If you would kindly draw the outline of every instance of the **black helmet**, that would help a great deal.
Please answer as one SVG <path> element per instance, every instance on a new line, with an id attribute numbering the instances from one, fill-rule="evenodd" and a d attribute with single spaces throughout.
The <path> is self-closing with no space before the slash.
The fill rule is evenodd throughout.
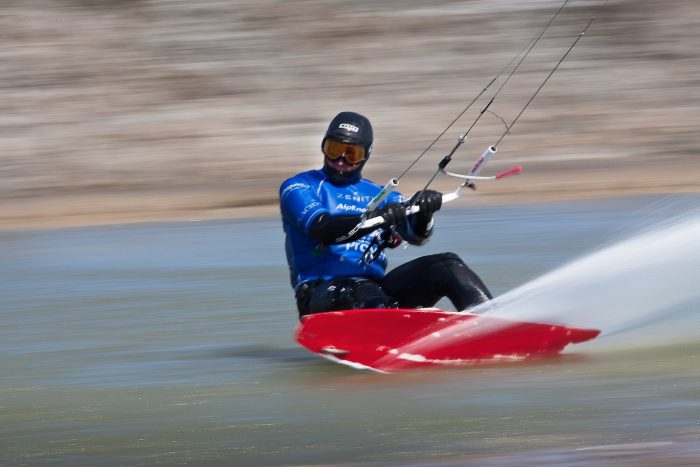
<path id="1" fill-rule="evenodd" d="M 365 146 L 366 156 L 369 157 L 372 148 L 373 138 L 373 130 L 370 122 L 367 118 L 360 114 L 346 111 L 338 114 L 330 123 L 322 143 L 329 138 L 348 143 Z"/>
<path id="2" fill-rule="evenodd" d="M 365 151 L 365 159 L 360 163 L 360 167 L 354 171 L 349 173 L 338 173 L 325 162 L 323 170 L 336 182 L 348 182 L 355 181 L 361 177 L 361 171 L 364 165 L 371 154 L 373 141 L 373 130 L 369 119 L 360 114 L 353 112 L 346 111 L 338 114 L 330 123 L 321 144 L 322 150 L 327 139 L 330 139 L 364 147 Z"/>

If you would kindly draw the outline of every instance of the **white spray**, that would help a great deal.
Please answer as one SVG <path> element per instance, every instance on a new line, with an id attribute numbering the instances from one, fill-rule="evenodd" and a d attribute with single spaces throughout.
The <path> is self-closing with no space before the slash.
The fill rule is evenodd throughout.
<path id="1" fill-rule="evenodd" d="M 550 322 L 599 329 L 603 331 L 601 337 L 586 345 L 591 349 L 629 348 L 700 341 L 700 210 L 653 228 L 632 238 L 604 248 L 544 275 L 495 299 L 473 311 L 511 320 Z M 420 355 L 436 345 L 447 345 L 444 339 L 437 341 L 429 335 L 407 344 L 402 351 Z M 444 336 L 460 336 L 460 327 L 466 324 L 457 322 L 451 328 L 443 330 Z M 497 330 L 492 326 L 484 326 L 481 331 L 487 333 Z"/>
<path id="2" fill-rule="evenodd" d="M 635 342 L 627 341 L 625 345 L 695 341 L 700 341 L 700 213 L 696 212 L 649 230 L 635 237 L 602 249 L 542 276 L 495 299 L 489 309 L 476 310 L 495 316 L 518 320 L 555 322 L 602 329 L 602 338 L 634 334 Z M 640 341 L 640 330 L 644 336 Z"/>

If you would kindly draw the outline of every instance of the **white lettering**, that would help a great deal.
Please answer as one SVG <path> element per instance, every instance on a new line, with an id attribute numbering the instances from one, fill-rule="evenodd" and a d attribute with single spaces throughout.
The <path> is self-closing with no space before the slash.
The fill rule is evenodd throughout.
<path id="1" fill-rule="evenodd" d="M 343 211 L 349 211 L 359 213 L 363 213 L 365 210 L 365 208 L 356 206 L 351 204 L 349 204 L 341 203 L 336 206 L 336 210 Z"/>
<path id="2" fill-rule="evenodd" d="M 337 193 L 336 195 L 336 199 L 342 199 L 350 201 L 361 202 L 369 202 L 372 198 L 368 195 L 360 195 L 355 193 L 353 194 Z"/>
<path id="3" fill-rule="evenodd" d="M 322 203 L 318 202 L 312 202 L 303 209 L 297 218 L 297 223 L 301 223 L 302 220 L 305 215 L 312 209 L 320 205 Z"/>
<path id="4" fill-rule="evenodd" d="M 344 244 L 346 251 L 359 251 L 364 253 L 368 248 L 372 241 L 373 237 L 376 237 L 380 235 L 379 231 L 375 231 L 355 241 Z M 376 243 L 372 248 L 372 249 L 376 248 Z"/>
<path id="5" fill-rule="evenodd" d="M 343 123 L 339 125 L 339 128 L 344 129 L 348 129 L 346 130 L 351 131 L 357 133 L 359 132 L 359 128 L 356 126 L 351 124 L 345 123 Z"/>
<path id="6" fill-rule="evenodd" d="M 311 189 L 310 185 L 306 184 L 307 183 L 295 182 L 297 183 L 293 183 L 286 187 L 284 189 L 282 192 L 281 197 L 285 197 L 289 192 L 299 189 Z"/>
<path id="7" fill-rule="evenodd" d="M 302 216 L 309 212 L 309 211 L 315 207 L 319 206 L 322 203 L 316 202 L 312 202 L 312 203 L 308 205 L 302 210 L 301 215 Z"/>

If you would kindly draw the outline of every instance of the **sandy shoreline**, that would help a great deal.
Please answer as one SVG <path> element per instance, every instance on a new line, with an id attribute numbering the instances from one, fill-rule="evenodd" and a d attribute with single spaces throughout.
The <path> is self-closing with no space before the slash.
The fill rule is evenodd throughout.
<path id="1" fill-rule="evenodd" d="M 255 2 L 100 2 L 73 0 L 6 0 L 0 19 L 0 61 L 3 65 L 0 125 L 0 230 L 277 215 L 277 186 L 290 175 L 320 165 L 320 140 L 330 119 L 340 111 L 353 110 L 369 116 L 375 129 L 375 149 L 364 175 L 381 184 L 407 167 L 511 57 L 539 32 L 561 5 L 561 1 L 417 2 L 283 2 L 274 0 Z M 700 49 L 696 47 L 700 9 L 689 0 L 675 2 L 618 0 L 609 3 L 500 146 L 487 171 L 492 174 L 521 163 L 524 174 L 493 184 L 480 184 L 479 191 L 456 202 L 461 206 L 653 193 L 700 192 L 700 140 L 697 136 Z M 601 3 L 570 2 L 488 110 L 511 122 Z M 447 134 L 401 184 L 401 191 L 409 195 L 422 186 L 499 84 L 495 84 Z M 502 120 L 486 113 L 449 169 L 463 172 L 504 130 Z M 434 187 L 444 192 L 454 190 L 455 182 L 440 180 Z"/>
<path id="2" fill-rule="evenodd" d="M 0 206 L 0 230 L 41 229 L 152 222 L 196 221 L 237 218 L 251 218 L 279 215 L 275 188 L 241 199 L 234 194 L 221 192 L 126 193 L 98 194 L 92 193 L 45 197 L 26 197 L 7 201 Z M 465 191 L 461 198 L 446 207 L 545 202 L 654 194 L 700 193 L 700 157 L 687 160 L 685 165 L 689 170 L 667 173 L 658 178 L 659 167 L 633 167 L 623 170 L 596 170 L 588 168 L 565 171 L 530 170 L 526 165 L 524 174 L 496 183 L 482 183 L 475 192 Z M 445 193 L 456 187 L 455 182 L 443 181 L 436 186 Z M 411 193 L 420 186 L 414 179 L 405 183 L 404 192 Z"/>

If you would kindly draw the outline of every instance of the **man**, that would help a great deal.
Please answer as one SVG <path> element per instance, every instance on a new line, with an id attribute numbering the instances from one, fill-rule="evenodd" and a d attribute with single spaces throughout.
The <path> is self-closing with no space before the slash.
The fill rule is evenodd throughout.
<path id="1" fill-rule="evenodd" d="M 372 126 L 367 118 L 354 112 L 341 112 L 331 122 L 321 144 L 325 160 L 322 169 L 303 172 L 286 180 L 280 187 L 280 199 L 283 227 L 286 234 L 286 253 L 300 317 L 308 314 L 335 310 L 365 308 L 413 308 L 434 306 L 442 297 L 448 297 L 459 311 L 491 299 L 492 295 L 476 274 L 454 253 L 443 253 L 421 257 L 404 264 L 386 274 L 387 258 L 384 247 L 395 247 L 404 240 L 417 246 L 427 242 L 433 231 L 433 215 L 442 205 L 442 194 L 431 189 L 416 193 L 408 204 L 400 193 L 392 192 L 369 217 L 382 216 L 384 223 L 378 227 L 355 230 L 368 203 L 381 190 L 380 186 L 362 177 L 361 172 L 371 153 L 373 140 Z M 419 206 L 419 212 L 406 216 L 406 208 L 410 203 Z"/>

